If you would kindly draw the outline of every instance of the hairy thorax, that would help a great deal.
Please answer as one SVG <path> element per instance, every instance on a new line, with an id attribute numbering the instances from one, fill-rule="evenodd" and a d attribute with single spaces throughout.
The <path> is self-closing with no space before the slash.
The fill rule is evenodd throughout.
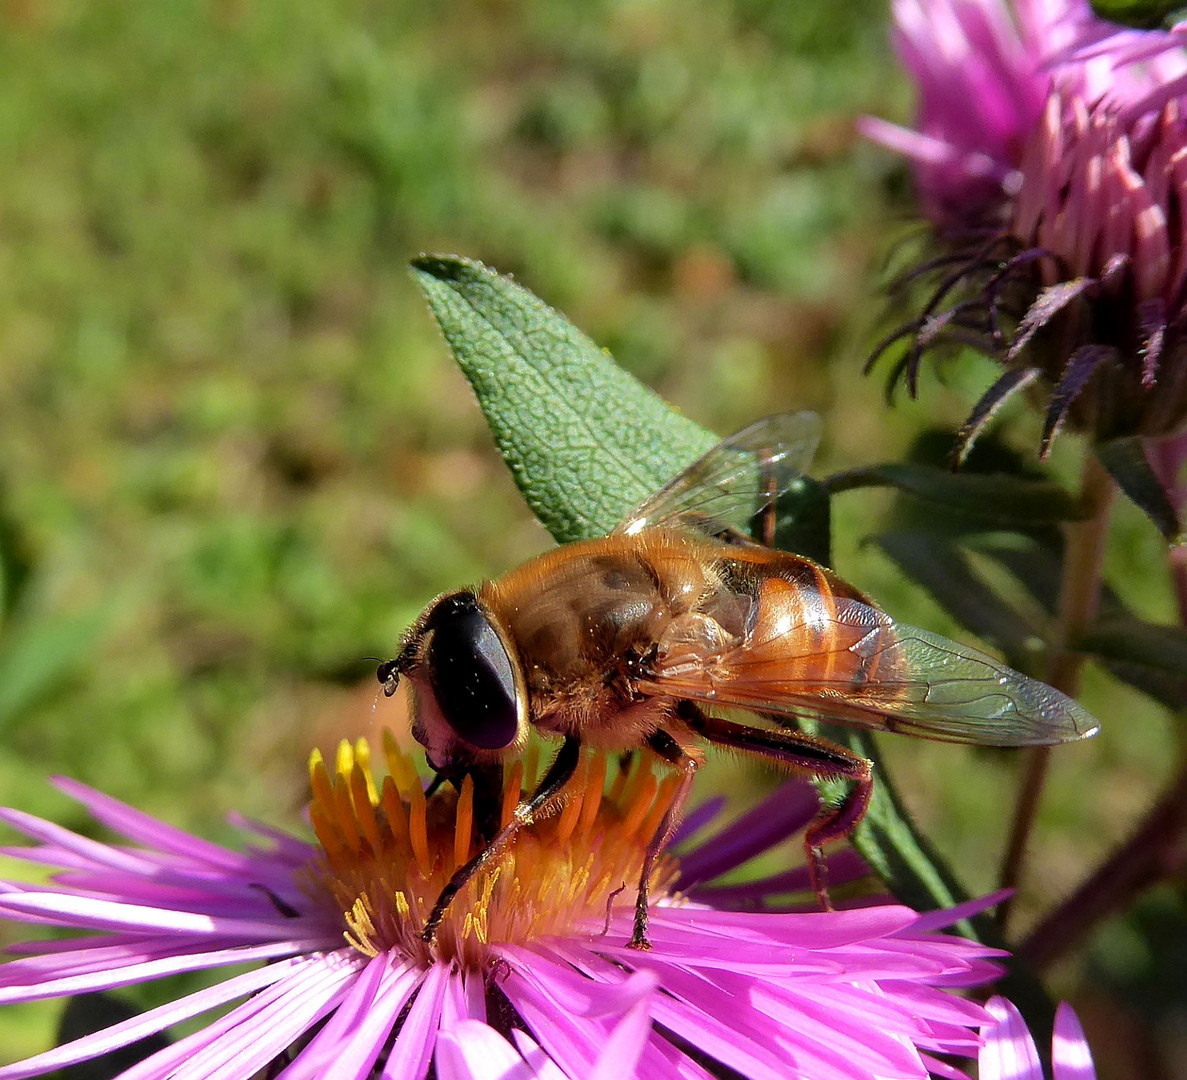
<path id="1" fill-rule="evenodd" d="M 633 682 L 667 643 L 682 639 L 703 641 L 739 636 L 750 604 L 723 580 L 714 560 L 704 559 L 704 547 L 677 531 L 655 530 L 640 537 L 613 536 L 560 548 L 481 588 L 481 598 L 509 630 L 525 673 L 532 708 L 532 721 L 539 729 L 564 734 L 580 732 L 585 742 L 621 746 L 625 735 L 645 736 L 658 725 L 671 703 L 636 694 Z"/>

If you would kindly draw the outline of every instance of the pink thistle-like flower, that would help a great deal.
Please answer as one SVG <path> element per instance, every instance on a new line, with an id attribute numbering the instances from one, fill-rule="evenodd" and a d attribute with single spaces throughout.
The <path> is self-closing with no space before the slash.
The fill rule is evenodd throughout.
<path id="1" fill-rule="evenodd" d="M 894 0 L 892 38 L 897 55 L 915 83 L 918 97 L 915 129 L 907 129 L 876 118 L 865 118 L 859 125 L 865 135 L 913 159 L 917 186 L 928 218 L 945 231 L 962 231 L 999 222 L 1018 181 L 1017 169 L 1029 137 L 1042 112 L 1053 81 L 1045 60 L 1077 40 L 1072 17 L 1075 0 L 1021 0 L 1012 7 L 1004 0 Z"/>
<path id="2" fill-rule="evenodd" d="M 979 1080 L 1045 1080 L 1033 1039 L 1017 1009 L 1003 997 L 993 997 L 986 1006 L 994 1021 L 982 1030 L 984 1044 L 979 1054 Z M 1060 1005 L 1056 1013 L 1052 1052 L 1053 1080 L 1097 1080 L 1091 1054 L 1078 1019 L 1067 1003 Z"/>
<path id="3" fill-rule="evenodd" d="M 905 131 L 880 121 L 865 121 L 866 134 L 912 157 L 926 210 L 941 239 L 943 252 L 908 277 L 937 279 L 921 312 L 875 349 L 871 364 L 890 346 L 905 339 L 907 347 L 890 377 L 915 393 L 923 352 L 945 340 L 971 344 L 996 357 L 1006 370 L 976 404 L 960 436 L 960 457 L 1009 397 L 1030 386 L 1042 391 L 1045 413 L 1041 448 L 1043 456 L 1067 422 L 1101 440 L 1127 436 L 1160 436 L 1179 430 L 1187 414 L 1187 118 L 1183 115 L 1187 60 L 1174 35 L 1115 30 L 1093 16 L 1085 0 L 899 0 L 895 7 L 898 50 L 920 90 L 919 131 Z"/>
<path id="4" fill-rule="evenodd" d="M 473 850 L 473 790 L 425 792 L 408 761 L 388 746 L 389 775 L 375 782 L 365 744 L 342 748 L 332 771 L 314 756 L 311 816 L 318 844 L 240 822 L 249 844 L 241 853 L 195 838 L 72 781 L 57 784 L 130 844 L 103 844 L 17 811 L 3 811 L 3 820 L 37 842 L 9 853 L 59 870 L 54 885 L 0 884 L 0 915 L 10 920 L 83 932 L 78 937 L 26 943 L 0 971 L 0 1002 L 26 1002 L 108 990 L 178 973 L 264 962 L 261 966 L 1 1070 L 0 1080 L 17 1080 L 88 1060 L 219 1008 L 230 1010 L 122 1073 L 124 1080 L 332 1076 L 339 1080 L 383 1077 L 524 1078 L 710 1077 L 713 1073 L 772 1079 L 926 1077 L 938 1054 L 974 1055 L 988 1013 L 951 991 L 986 982 L 1000 972 L 992 950 L 936 930 L 985 904 L 924 916 L 892 904 L 829 912 L 782 910 L 775 900 L 807 885 L 806 873 L 781 874 L 714 893 L 709 880 L 804 827 L 819 805 L 808 784 L 790 784 L 741 821 L 655 869 L 649 952 L 631 951 L 631 873 L 638 874 L 648 834 L 673 793 L 640 760 L 605 789 L 606 757 L 586 758 L 578 788 L 561 813 L 527 829 L 498 865 L 476 877 L 451 906 L 433 947 L 419 933 L 441 885 Z M 523 782 L 523 765 L 507 777 L 503 805 L 513 809 Z M 864 872 L 851 854 L 832 866 L 834 882 Z M 691 815 L 685 834 L 707 830 L 715 807 Z"/>

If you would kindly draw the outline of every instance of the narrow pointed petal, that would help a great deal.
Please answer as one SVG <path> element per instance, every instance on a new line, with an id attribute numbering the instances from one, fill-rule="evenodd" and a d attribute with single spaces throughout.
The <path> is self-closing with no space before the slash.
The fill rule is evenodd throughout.
<path id="1" fill-rule="evenodd" d="M 264 961 L 316 951 L 325 945 L 324 939 L 266 942 L 255 946 L 231 945 L 225 948 L 210 948 L 195 952 L 182 950 L 173 942 L 174 951 L 161 956 L 146 947 L 116 951 L 94 950 L 99 954 L 84 965 L 88 970 L 56 978 L 36 978 L 24 983 L 16 983 L 0 988 L 0 1004 L 48 999 L 117 988 L 178 974 L 252 962 Z"/>
<path id="2" fill-rule="evenodd" d="M 31 893 L 22 895 L 8 895 L 0 899 L 0 912 L 13 916 L 41 916 L 56 925 L 90 929 L 119 931 L 127 929 L 148 932 L 163 931 L 180 934 L 233 937 L 243 941 L 274 939 L 277 935 L 277 923 L 229 918 L 217 918 L 199 913 L 169 910 L 141 905 L 83 897 L 62 893 Z"/>
<path id="3" fill-rule="evenodd" d="M 382 1073 L 382 1080 L 422 1080 L 427 1074 L 436 1040 L 437 1028 L 448 980 L 462 977 L 450 971 L 449 966 L 438 962 L 432 966 L 424 977 L 416 997 L 400 1030 Z"/>
<path id="4" fill-rule="evenodd" d="M 1042 370 L 1034 366 L 1006 371 L 979 399 L 958 435 L 955 465 L 962 465 L 970 453 L 976 440 L 1010 398 L 1020 391 L 1036 382 L 1042 375 Z"/>
<path id="5" fill-rule="evenodd" d="M 1096 285 L 1094 279 L 1082 277 L 1050 286 L 1042 290 L 1028 309 L 1006 355 L 1006 362 L 1014 361 L 1030 342 L 1036 333 L 1051 322 L 1054 317 L 1071 303 L 1091 292 Z"/>
<path id="6" fill-rule="evenodd" d="M 626 1010 L 610 1035 L 590 1076 L 590 1080 L 631 1080 L 635 1077 L 638 1064 L 648 1043 L 652 1024 L 650 998 L 659 981 L 649 973 L 640 973 L 628 980 L 628 986 L 637 999 Z"/>
<path id="7" fill-rule="evenodd" d="M 439 1034 L 435 1059 L 436 1074 L 442 1080 L 529 1080 L 534 1072 L 510 1043 L 497 1032 L 479 1021 L 463 1021 L 453 1028 Z"/>
<path id="8" fill-rule="evenodd" d="M 293 959 L 248 972 L 144 1013 L 114 1026 L 57 1047 L 43 1054 L 0 1068 L 0 1080 L 14 1080 L 39 1075 L 98 1057 L 222 1005 L 237 998 L 283 982 L 297 972 L 308 969 L 313 962 L 306 959 Z"/>
<path id="9" fill-rule="evenodd" d="M 1062 427 L 1073 404 L 1087 386 L 1091 378 L 1102 365 L 1118 359 L 1116 350 L 1110 346 L 1091 345 L 1082 347 L 1072 355 L 1050 399 L 1045 418 L 1040 446 L 1040 457 L 1045 459 L 1055 438 Z"/>
<path id="10" fill-rule="evenodd" d="M 195 858 L 230 871 L 244 866 L 244 856 L 227 848 L 198 838 L 182 830 L 166 824 L 86 785 L 65 777 L 55 777 L 54 785 L 84 806 L 96 820 L 106 825 L 115 832 L 133 841 L 188 858 Z"/>
<path id="11" fill-rule="evenodd" d="M 995 1021 L 993 1026 L 983 1033 L 986 1043 L 979 1059 L 979 1080 L 1043 1080 L 1041 1065 L 1031 1036 L 1017 1009 L 1003 998 L 994 997 L 985 1006 Z"/>
<path id="12" fill-rule="evenodd" d="M 391 955 L 382 955 L 371 960 L 332 1017 L 276 1080 L 313 1080 L 332 1075 L 338 1080 L 363 1080 L 370 1075 L 372 1068 L 395 1029 L 398 1017 L 421 981 L 422 973 L 416 968 L 400 964 Z"/>
<path id="13" fill-rule="evenodd" d="M 1081 1025 L 1074 1011 L 1065 1003 L 1061 1003 L 1056 1012 L 1052 1050 L 1052 1059 L 1055 1080 L 1096 1080 L 1096 1074 L 1091 1054 Z"/>

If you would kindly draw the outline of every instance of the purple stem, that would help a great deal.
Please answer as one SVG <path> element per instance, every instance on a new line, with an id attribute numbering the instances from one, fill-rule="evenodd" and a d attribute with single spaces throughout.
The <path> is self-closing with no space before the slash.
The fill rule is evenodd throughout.
<path id="1" fill-rule="evenodd" d="M 1037 970 L 1047 968 L 1075 947 L 1102 920 L 1125 909 L 1136 895 L 1164 880 L 1175 877 L 1187 869 L 1187 753 L 1183 754 L 1179 769 L 1170 784 L 1138 824 L 1133 833 L 1077 889 L 1033 928 L 1019 950 Z M 1187 502 L 1187 486 L 1179 482 L 1180 467 L 1187 458 L 1187 434 L 1147 445 L 1150 463 L 1179 513 Z M 1187 626 L 1187 545 L 1175 545 L 1168 551 L 1168 564 L 1182 626 Z"/>
<path id="2" fill-rule="evenodd" d="M 1170 786 L 1126 841 L 1063 902 L 1044 917 L 1023 942 L 1019 951 L 1038 971 L 1049 967 L 1081 942 L 1100 921 L 1126 908 L 1135 895 L 1158 883 L 1181 874 L 1187 867 L 1187 767 L 1185 763 Z"/>

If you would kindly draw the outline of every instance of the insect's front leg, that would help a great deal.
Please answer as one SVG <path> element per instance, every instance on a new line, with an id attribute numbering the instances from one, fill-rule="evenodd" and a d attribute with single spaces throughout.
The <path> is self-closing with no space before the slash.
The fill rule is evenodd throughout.
<path id="1" fill-rule="evenodd" d="M 581 743 L 576 737 L 567 737 L 548 770 L 531 796 L 518 804 L 510 822 L 500 830 L 476 856 L 457 870 L 439 895 L 422 933 L 422 940 L 429 945 L 434 944 L 437 933 L 450 905 L 460 891 L 480 872 L 505 851 L 523 828 L 530 825 L 559 797 L 575 773 L 580 757 Z"/>
<path id="2" fill-rule="evenodd" d="M 823 844 L 849 835 L 865 814 L 872 792 L 871 762 L 832 742 L 802 733 L 752 728 L 702 714 L 699 719 L 689 718 L 689 725 L 708 741 L 765 759 L 795 772 L 821 778 L 836 778 L 853 782 L 842 803 L 834 807 L 824 807 L 806 829 L 804 842 L 810 879 L 819 902 L 827 911 L 832 909 L 827 886 L 827 868 L 823 853 Z"/>
<path id="3" fill-rule="evenodd" d="M 669 805 L 648 843 L 644 856 L 637 893 L 632 936 L 628 944 L 629 948 L 645 951 L 650 949 L 647 933 L 649 919 L 648 902 L 650 879 L 656 860 L 665 847 L 682 819 L 684 807 L 688 799 L 697 769 L 703 764 L 703 757 L 687 750 L 667 731 L 659 729 L 648 738 L 648 747 L 669 764 L 680 771 L 680 781 Z M 690 703 L 681 703 L 698 712 Z"/>

